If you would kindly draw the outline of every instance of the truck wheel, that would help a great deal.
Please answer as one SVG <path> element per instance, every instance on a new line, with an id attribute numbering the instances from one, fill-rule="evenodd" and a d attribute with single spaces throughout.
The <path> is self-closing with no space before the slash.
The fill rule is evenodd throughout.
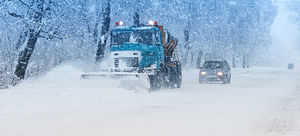
<path id="1" fill-rule="evenodd" d="M 174 78 L 172 82 L 172 88 L 179 88 L 181 87 L 177 87 L 180 86 L 181 82 L 180 84 L 180 77 L 177 75 L 176 75 L 172 78 Z M 176 74 L 178 73 L 173 73 Z"/>
<path id="2" fill-rule="evenodd" d="M 174 85 L 174 78 L 172 74 L 173 74 L 172 71 L 172 69 L 165 68 L 164 75 L 164 80 L 163 78 L 164 82 L 164 86 L 168 88 L 172 88 Z"/>
<path id="3" fill-rule="evenodd" d="M 172 88 L 180 88 L 180 83 L 178 77 L 176 77 L 176 79 L 172 81 L 171 89 Z"/>
<path id="4" fill-rule="evenodd" d="M 181 88 L 182 80 L 182 72 L 181 68 L 182 70 L 180 62 L 178 65 L 177 63 L 176 70 L 176 75 L 177 79 L 176 82 L 177 86 L 175 87 L 180 88 Z"/>
<path id="5" fill-rule="evenodd" d="M 159 80 L 159 76 L 155 75 L 151 75 L 150 77 L 149 75 L 150 83 L 150 90 L 157 90 L 161 88 L 161 84 Z"/>
<path id="6" fill-rule="evenodd" d="M 164 82 L 164 78 L 163 71 L 157 71 L 155 75 L 149 75 L 150 83 L 150 90 L 157 90 L 161 89 L 161 88 L 164 84 L 165 80 Z"/>

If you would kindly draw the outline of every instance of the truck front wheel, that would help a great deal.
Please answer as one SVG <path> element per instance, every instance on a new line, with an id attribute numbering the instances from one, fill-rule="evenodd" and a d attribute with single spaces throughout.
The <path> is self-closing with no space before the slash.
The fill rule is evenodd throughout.
<path id="1" fill-rule="evenodd" d="M 161 89 L 161 86 L 162 88 L 164 81 L 164 77 L 163 75 L 164 71 L 162 70 L 158 70 L 160 71 L 157 71 L 155 75 L 149 75 L 150 85 L 150 90 L 157 90 Z"/>

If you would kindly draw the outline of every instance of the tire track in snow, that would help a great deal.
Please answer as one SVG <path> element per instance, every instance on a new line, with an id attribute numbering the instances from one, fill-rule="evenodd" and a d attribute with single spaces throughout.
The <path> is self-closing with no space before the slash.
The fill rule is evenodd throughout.
<path id="1" fill-rule="evenodd" d="M 300 87 L 297 87 L 297 89 L 293 90 L 290 96 L 286 98 L 286 99 L 282 101 L 282 105 L 279 107 L 279 111 L 275 112 L 275 118 L 272 119 L 270 124 L 267 129 L 266 135 L 269 136 L 299 136 L 300 134 Z"/>

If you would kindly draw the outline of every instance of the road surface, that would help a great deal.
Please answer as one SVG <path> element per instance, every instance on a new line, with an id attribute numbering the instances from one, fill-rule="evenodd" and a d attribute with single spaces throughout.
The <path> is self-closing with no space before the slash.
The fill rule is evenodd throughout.
<path id="1" fill-rule="evenodd" d="M 211 136 L 300 136 L 300 71 L 275 68 L 232 69 L 232 83 L 228 85 L 220 84 L 198 84 L 198 70 L 192 69 L 184 70 L 183 83 L 182 88 L 178 89 L 164 89 L 149 93 L 141 88 L 137 87 L 131 87 L 132 90 L 120 85 L 120 81 L 110 80 L 83 80 L 79 78 L 81 71 L 75 67 L 70 65 L 62 65 L 38 79 L 28 79 L 18 86 L 10 89 L 0 90 L 0 135 L 5 136 L 119 136 L 196 136 L 202 135 Z"/>

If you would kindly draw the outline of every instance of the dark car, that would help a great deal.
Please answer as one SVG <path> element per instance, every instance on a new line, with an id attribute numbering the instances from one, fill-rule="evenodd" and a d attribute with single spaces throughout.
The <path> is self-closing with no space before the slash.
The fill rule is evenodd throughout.
<path id="1" fill-rule="evenodd" d="M 295 69 L 294 68 L 294 64 L 293 63 L 289 63 L 288 65 L 288 69 L 291 70 Z"/>
<path id="2" fill-rule="evenodd" d="M 231 79 L 231 72 L 230 67 L 227 62 L 228 61 L 206 61 L 201 68 L 199 75 L 199 83 L 206 83 L 210 81 L 222 81 L 223 85 L 224 84 L 230 83 Z"/>

